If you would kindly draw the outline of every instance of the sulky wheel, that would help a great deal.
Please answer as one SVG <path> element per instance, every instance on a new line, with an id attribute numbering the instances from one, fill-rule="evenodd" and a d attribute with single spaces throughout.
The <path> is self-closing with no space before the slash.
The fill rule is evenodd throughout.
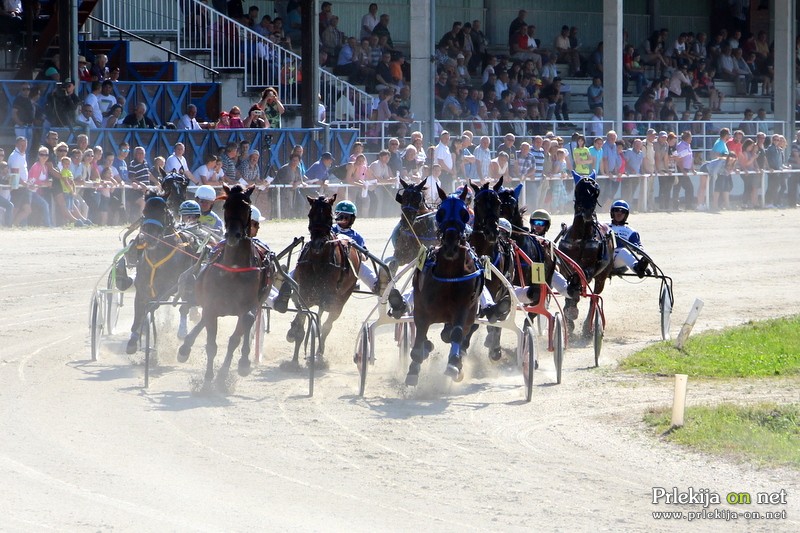
<path id="1" fill-rule="evenodd" d="M 359 396 L 363 397 L 365 390 L 370 348 L 370 339 L 368 326 L 363 326 L 361 332 L 360 348 L 361 356 L 359 362 L 360 381 Z"/>
<path id="2" fill-rule="evenodd" d="M 90 324 L 91 346 L 91 357 L 92 361 L 97 361 L 99 352 L 100 342 L 104 327 L 104 312 L 105 296 L 98 291 L 93 298 L 90 309 Z"/>
<path id="3" fill-rule="evenodd" d="M 253 357 L 256 364 L 260 364 L 263 350 L 265 331 L 265 325 L 267 321 L 267 312 L 269 311 L 259 307 L 255 321 L 251 329 L 251 345 L 253 348 Z"/>
<path id="4" fill-rule="evenodd" d="M 308 331 L 309 353 L 308 361 L 309 379 L 309 397 L 313 397 L 315 381 L 315 374 L 317 357 L 318 357 L 317 351 L 319 343 L 319 332 L 316 317 L 312 316 L 309 319 Z"/>
<path id="5" fill-rule="evenodd" d="M 530 402 L 532 398 L 533 389 L 534 373 L 536 365 L 536 346 L 533 331 L 529 328 L 525 328 L 523 335 L 523 357 L 522 364 L 523 376 L 525 381 L 526 391 L 526 401 Z"/>
<path id="6" fill-rule="evenodd" d="M 149 388 L 149 375 L 151 363 L 157 364 L 157 334 L 155 322 L 155 315 L 153 310 L 146 312 L 142 326 L 143 330 L 143 347 L 145 354 L 145 359 L 144 363 L 145 367 L 145 388 Z"/>
<path id="7" fill-rule="evenodd" d="M 661 330 L 662 340 L 668 340 L 671 338 L 670 331 L 670 326 L 673 300 L 667 284 L 662 284 L 661 295 L 660 293 L 659 304 L 661 316 Z"/>
<path id="8" fill-rule="evenodd" d="M 105 315 L 103 318 L 106 322 L 105 333 L 108 335 L 113 335 L 115 326 L 116 327 L 123 302 L 124 294 L 115 287 L 111 276 L 110 274 L 107 283 L 107 290 L 104 295 L 105 303 Z"/>
<path id="9" fill-rule="evenodd" d="M 410 354 L 411 340 L 410 329 L 410 325 L 407 321 L 397 325 L 400 327 L 399 352 L 400 365 L 403 366 L 407 365 Z"/>
<path id="10" fill-rule="evenodd" d="M 599 311 L 595 308 L 592 326 L 594 350 L 594 361 L 595 367 L 599 367 L 599 359 L 602 348 L 604 331 L 603 330 L 603 322 Z"/>
<path id="11" fill-rule="evenodd" d="M 563 317 L 559 311 L 554 316 L 554 322 L 553 337 L 552 341 L 553 345 L 553 355 L 556 372 L 556 382 L 561 385 L 562 377 L 562 371 L 564 355 L 565 336 L 566 332 Z"/>

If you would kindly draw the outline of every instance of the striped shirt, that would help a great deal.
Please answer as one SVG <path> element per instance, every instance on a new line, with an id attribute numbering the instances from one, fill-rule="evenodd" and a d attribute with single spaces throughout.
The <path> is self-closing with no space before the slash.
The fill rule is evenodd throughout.
<path id="1" fill-rule="evenodd" d="M 543 178 L 544 171 L 545 155 L 544 150 L 542 149 L 531 148 L 530 155 L 534 162 L 534 176 L 537 181 Z"/>
<path id="2" fill-rule="evenodd" d="M 138 163 L 134 160 L 128 167 L 128 178 L 130 182 L 148 183 L 150 180 L 150 167 L 146 160 Z"/>

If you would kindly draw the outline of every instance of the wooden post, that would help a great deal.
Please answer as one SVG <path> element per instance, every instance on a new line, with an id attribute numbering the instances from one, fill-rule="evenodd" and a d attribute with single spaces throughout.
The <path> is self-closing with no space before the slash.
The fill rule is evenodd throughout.
<path id="1" fill-rule="evenodd" d="M 703 307 L 703 301 L 699 299 L 696 299 L 690 311 L 686 321 L 682 327 L 680 332 L 676 340 L 675 345 L 676 349 L 682 350 L 685 342 L 687 339 Z"/>
<path id="2" fill-rule="evenodd" d="M 684 425 L 685 403 L 687 388 L 688 376 L 684 374 L 675 374 L 675 380 L 674 393 L 671 424 L 673 428 L 681 427 Z"/>

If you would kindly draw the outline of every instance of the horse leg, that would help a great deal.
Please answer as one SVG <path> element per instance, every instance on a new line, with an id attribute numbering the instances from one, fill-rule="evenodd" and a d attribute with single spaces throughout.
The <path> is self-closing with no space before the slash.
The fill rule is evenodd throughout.
<path id="1" fill-rule="evenodd" d="M 256 319 L 255 314 L 252 310 L 239 319 L 240 322 L 244 321 L 244 330 L 242 334 L 242 344 L 241 357 L 238 364 L 238 374 L 243 377 L 249 375 L 251 371 L 251 363 L 249 357 L 251 348 L 249 340 L 250 340 L 250 333 Z"/>
<path id="2" fill-rule="evenodd" d="M 592 326 L 591 322 L 595 312 L 597 312 L 595 299 L 591 299 L 589 312 L 587 312 L 586 318 L 583 324 L 582 333 L 584 339 L 589 339 L 591 335 Z M 600 295 L 605 286 L 606 276 L 600 275 L 594 280 L 594 294 Z"/>
<path id="3" fill-rule="evenodd" d="M 305 315 L 302 313 L 298 313 L 293 320 L 290 327 L 289 333 L 287 333 L 287 339 L 290 343 L 293 341 L 295 346 L 294 351 L 293 358 L 291 362 L 293 366 L 299 366 L 299 356 L 300 348 L 304 339 L 304 331 Z M 294 331 L 299 333 L 293 333 L 291 339 L 289 338 L 289 334 Z"/>
<path id="4" fill-rule="evenodd" d="M 422 362 L 427 358 L 430 350 L 430 343 L 427 338 L 427 335 L 430 324 L 421 321 L 415 316 L 414 324 L 417 330 L 413 348 L 411 350 L 410 354 L 412 361 L 409 367 L 405 382 L 409 386 L 415 386 L 417 385 Z"/>
<path id="5" fill-rule="evenodd" d="M 185 339 L 188 333 L 188 315 L 190 307 L 189 304 L 181 304 L 179 307 L 179 323 L 177 333 L 177 338 L 181 340 Z"/>
<path id="6" fill-rule="evenodd" d="M 487 336 L 484 345 L 489 348 L 489 356 L 492 361 L 499 361 L 501 357 L 500 338 L 501 332 L 501 328 L 493 326 L 487 326 Z"/>
<path id="7" fill-rule="evenodd" d="M 462 355 L 461 346 L 464 336 L 462 325 L 457 325 L 452 328 L 450 336 L 450 350 L 447 367 L 444 374 L 449 376 L 455 381 L 460 381 L 463 379 L 462 366 Z"/>
<path id="8" fill-rule="evenodd" d="M 193 345 L 197 337 L 204 327 L 204 321 L 201 316 L 201 319 L 185 337 L 183 342 L 179 349 L 177 358 L 178 362 L 186 362 L 190 354 Z"/>
<path id="9" fill-rule="evenodd" d="M 126 354 L 134 354 L 138 349 L 141 332 L 140 331 L 147 303 L 146 298 L 144 294 L 145 290 L 137 290 L 134 300 L 134 317 L 131 329 L 131 335 L 126 347 Z"/>
<path id="10" fill-rule="evenodd" d="M 326 341 L 327 337 L 332 329 L 333 323 L 337 320 L 341 313 L 343 306 L 337 306 L 327 311 L 328 315 L 325 320 L 321 328 L 319 349 L 317 355 L 319 356 L 318 363 L 321 362 L 321 359 L 324 354 Z M 320 317 L 322 313 L 320 310 Z"/>
<path id="11" fill-rule="evenodd" d="M 211 381 L 214 376 L 214 361 L 217 351 L 216 335 L 217 336 L 218 321 L 217 317 L 210 317 L 206 319 L 204 311 L 203 322 L 207 321 L 206 325 L 207 339 L 206 347 L 207 363 L 205 378 L 206 381 Z"/>

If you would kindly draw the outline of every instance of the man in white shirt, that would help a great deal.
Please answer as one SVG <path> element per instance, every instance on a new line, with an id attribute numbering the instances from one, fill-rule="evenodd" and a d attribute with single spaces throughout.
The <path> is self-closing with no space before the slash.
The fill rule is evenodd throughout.
<path id="1" fill-rule="evenodd" d="M 489 174 L 489 165 L 492 158 L 490 147 L 491 138 L 487 136 L 482 136 L 478 147 L 474 151 L 474 157 L 476 162 L 477 172 L 477 180 L 484 180 Z"/>
<path id="2" fill-rule="evenodd" d="M 117 103 L 117 99 L 113 94 L 113 81 L 107 80 L 103 82 L 102 81 L 100 93 L 97 97 L 99 108 L 102 114 L 106 114 L 113 105 Z"/>
<path id="3" fill-rule="evenodd" d="M 361 28 L 360 39 L 368 38 L 372 35 L 372 31 L 379 21 L 379 19 L 377 15 L 378 7 L 376 3 L 371 3 L 368 9 L 368 13 L 362 17 L 361 24 Z"/>
<path id="4" fill-rule="evenodd" d="M 449 148 L 450 134 L 445 130 L 440 133 L 440 143 L 435 147 L 434 157 L 435 163 L 438 163 L 442 172 L 440 180 L 446 193 L 449 193 L 453 191 L 454 167 L 453 158 Z"/>
<path id="5" fill-rule="evenodd" d="M 180 142 L 175 144 L 173 153 L 168 158 L 165 165 L 165 170 L 167 173 L 176 172 L 185 176 L 195 183 L 199 182 L 198 181 L 191 172 L 184 156 L 185 146 Z"/>
<path id="6" fill-rule="evenodd" d="M 95 125 L 97 128 L 103 123 L 103 114 L 101 110 L 98 98 L 99 98 L 101 90 L 101 83 L 96 81 L 91 83 L 91 92 L 86 98 L 84 102 L 91 106 Z M 81 120 L 79 116 L 77 120 Z"/>
<path id="7" fill-rule="evenodd" d="M 193 104 L 189 104 L 187 107 L 187 112 L 181 117 L 176 125 L 176 129 L 181 130 L 198 130 L 202 129 L 202 128 L 196 119 L 197 111 L 197 107 Z"/>
<path id="8" fill-rule="evenodd" d="M 199 167 L 193 172 L 198 185 L 219 185 L 222 181 L 224 174 L 221 169 L 221 164 L 218 164 L 218 157 L 212 154 L 208 154 L 205 159 L 205 163 Z"/>
<path id="9" fill-rule="evenodd" d="M 76 120 L 77 123 L 85 125 L 85 127 L 89 129 L 99 127 L 101 123 L 96 123 L 95 120 L 92 105 L 88 103 L 84 103 L 81 108 L 81 111 Z"/>

